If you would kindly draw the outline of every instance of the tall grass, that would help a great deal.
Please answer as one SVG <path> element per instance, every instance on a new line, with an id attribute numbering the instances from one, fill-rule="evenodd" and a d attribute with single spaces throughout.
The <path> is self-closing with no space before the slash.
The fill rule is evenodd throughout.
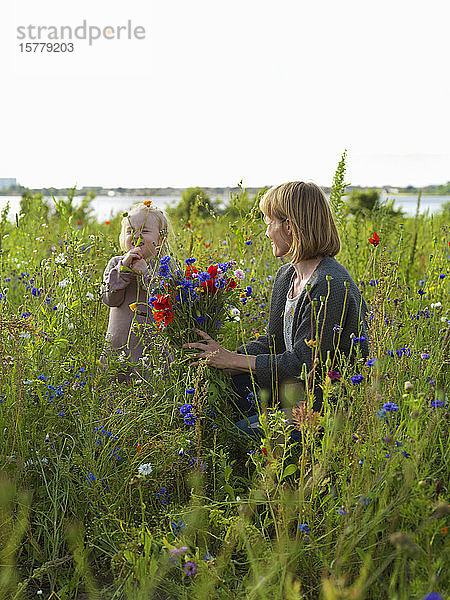
<path id="1" fill-rule="evenodd" d="M 30 197 L 15 224 L 1 218 L 0 463 L 2 471 L 0 597 L 172 599 L 420 599 L 429 592 L 449 589 L 446 568 L 448 457 L 448 277 L 449 231 L 443 215 L 395 219 L 382 212 L 339 220 L 344 247 L 338 258 L 358 283 L 370 308 L 371 356 L 356 365 L 364 381 L 352 384 L 355 367 L 339 364 L 340 380 L 327 377 L 327 364 L 322 365 L 324 400 L 322 415 L 298 417 L 302 442 L 291 447 L 281 413 L 268 410 L 263 418 L 263 444 L 237 439 L 233 429 L 228 382 L 207 368 L 193 369 L 182 358 L 176 361 L 169 375 L 158 368 L 160 347 L 149 348 L 148 360 L 156 377 L 150 382 L 137 379 L 122 384 L 99 368 L 108 314 L 99 293 L 103 267 L 117 251 L 119 219 L 97 224 L 86 209 L 78 216 L 71 198 L 49 210 L 41 197 Z M 234 215 L 175 224 L 177 253 L 222 262 L 233 259 L 246 271 L 245 284 L 254 286 L 254 298 L 240 308 L 240 320 L 225 326 L 220 338 L 229 349 L 265 330 L 273 275 L 280 264 L 272 256 L 257 212 L 239 211 L 239 195 L 233 198 Z M 186 388 L 198 389 L 197 423 L 186 426 L 178 410 L 187 401 Z M 336 207 L 342 208 L 343 167 L 336 177 Z M 381 236 L 379 247 L 367 243 L 374 230 Z M 151 464 L 152 471 L 145 476 L 138 467 Z"/>

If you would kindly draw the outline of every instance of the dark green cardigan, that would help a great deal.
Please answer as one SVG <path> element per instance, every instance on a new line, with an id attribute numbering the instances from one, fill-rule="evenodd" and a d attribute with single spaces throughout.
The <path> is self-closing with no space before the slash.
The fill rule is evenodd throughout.
<path id="1" fill-rule="evenodd" d="M 287 351 L 284 340 L 283 319 L 284 310 L 294 268 L 290 263 L 284 265 L 278 270 L 273 284 L 267 333 L 238 348 L 238 352 L 256 356 L 255 379 L 261 388 L 272 389 L 272 385 L 294 377 L 299 377 L 304 363 L 309 373 L 312 367 L 312 351 L 305 341 L 317 340 L 322 332 L 320 351 L 323 363 L 327 359 L 327 351 L 334 357 L 335 348 L 347 356 L 353 356 L 355 349 L 352 337 L 360 338 L 364 337 L 366 341 L 359 341 L 363 357 L 368 355 L 368 338 L 366 322 L 367 306 L 358 288 L 346 269 L 331 257 L 325 257 L 313 273 L 308 282 L 311 286 L 309 293 L 304 290 L 299 298 L 294 315 L 293 332 L 293 351 Z M 314 314 L 312 329 L 311 324 L 312 299 L 318 301 Z M 321 302 L 320 297 L 327 298 L 326 302 Z M 327 275 L 331 276 L 331 280 L 327 281 Z"/>

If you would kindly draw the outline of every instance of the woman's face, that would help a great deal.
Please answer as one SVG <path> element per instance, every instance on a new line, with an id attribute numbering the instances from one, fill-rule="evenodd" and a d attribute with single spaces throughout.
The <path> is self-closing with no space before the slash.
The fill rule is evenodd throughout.
<path id="1" fill-rule="evenodd" d="M 155 256 L 157 247 L 160 239 L 158 220 L 152 213 L 146 213 L 146 211 L 141 211 L 128 216 L 124 231 L 125 235 L 125 249 L 128 251 L 135 247 L 139 247 L 144 258 L 151 258 Z"/>
<path id="2" fill-rule="evenodd" d="M 266 237 L 270 239 L 272 244 L 272 250 L 275 257 L 279 258 L 286 255 L 291 246 L 291 236 L 288 221 L 286 220 L 281 221 L 275 218 L 270 218 L 265 215 L 265 222 L 267 227 L 265 233 Z"/>

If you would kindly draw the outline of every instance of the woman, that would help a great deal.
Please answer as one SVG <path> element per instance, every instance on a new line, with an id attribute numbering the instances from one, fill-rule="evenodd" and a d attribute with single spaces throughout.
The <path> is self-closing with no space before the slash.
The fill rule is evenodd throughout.
<path id="1" fill-rule="evenodd" d="M 233 386 L 240 396 L 239 405 L 245 411 L 246 396 L 252 390 L 251 375 L 260 389 L 267 390 L 279 390 L 281 385 L 297 379 L 306 371 L 310 381 L 314 370 L 324 366 L 329 351 L 333 366 L 342 355 L 353 358 L 358 344 L 363 356 L 369 354 L 365 319 L 367 307 L 356 284 L 346 270 L 334 257 L 340 251 L 340 239 L 326 198 L 322 190 L 313 183 L 289 182 L 270 189 L 260 201 L 260 209 L 264 214 L 267 227 L 265 234 L 271 242 L 274 256 L 286 258 L 290 261 L 279 269 L 275 277 L 271 299 L 267 334 L 238 348 L 237 352 L 228 351 L 202 331 L 197 331 L 204 341 L 183 346 L 201 350 L 194 359 L 207 359 L 209 365 L 233 372 Z M 239 428 L 250 432 L 258 425 L 256 416 L 250 419 L 250 431 L 245 421 L 237 424 Z M 316 410 L 320 407 L 322 399 L 321 388 L 316 384 L 314 388 Z"/>

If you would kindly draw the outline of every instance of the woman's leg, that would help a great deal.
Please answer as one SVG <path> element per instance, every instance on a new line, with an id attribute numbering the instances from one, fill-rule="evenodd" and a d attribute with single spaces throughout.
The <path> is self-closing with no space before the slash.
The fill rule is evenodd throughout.
<path id="1" fill-rule="evenodd" d="M 256 394 L 258 389 L 248 373 L 244 373 L 237 375 L 231 377 L 231 386 L 234 393 L 232 401 L 234 408 L 234 420 L 241 420 L 244 416 L 248 417 L 256 414 Z"/>

